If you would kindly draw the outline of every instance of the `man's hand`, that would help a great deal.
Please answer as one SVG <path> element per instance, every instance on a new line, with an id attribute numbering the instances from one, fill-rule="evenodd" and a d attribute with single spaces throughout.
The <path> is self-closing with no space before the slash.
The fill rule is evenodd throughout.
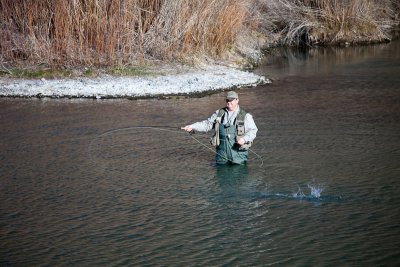
<path id="1" fill-rule="evenodd" d="M 241 145 L 240 146 L 244 145 L 246 141 L 245 140 L 243 137 L 239 137 L 241 138 L 237 138 L 237 144 Z"/>
<path id="2" fill-rule="evenodd" d="M 189 125 L 188 125 L 184 127 L 181 127 L 181 129 L 187 131 L 188 132 L 192 132 L 193 130 L 191 126 Z"/>

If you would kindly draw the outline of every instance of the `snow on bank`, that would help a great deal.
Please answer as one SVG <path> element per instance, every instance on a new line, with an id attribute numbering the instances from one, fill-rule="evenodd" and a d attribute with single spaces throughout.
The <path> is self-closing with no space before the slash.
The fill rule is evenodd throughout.
<path id="1" fill-rule="evenodd" d="M 21 97 L 56 97 L 106 98 L 143 97 L 148 97 L 164 95 L 177 95 L 199 93 L 214 90 L 218 90 L 269 83 L 271 82 L 264 77 L 252 73 L 221 66 L 215 66 L 205 69 L 164 76 L 150 77 L 118 77 L 106 76 L 94 78 L 57 79 L 53 80 L 37 79 L 0 79 L 0 96 Z"/>

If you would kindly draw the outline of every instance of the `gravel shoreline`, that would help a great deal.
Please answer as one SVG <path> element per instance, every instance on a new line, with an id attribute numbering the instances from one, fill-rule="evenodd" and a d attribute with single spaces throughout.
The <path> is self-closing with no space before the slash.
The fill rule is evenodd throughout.
<path id="1" fill-rule="evenodd" d="M 49 80 L 43 79 L 30 79 L 0 78 L 0 96 L 5 97 L 23 97 L 27 98 L 32 97 L 69 98 L 93 98 L 97 99 L 114 98 L 136 98 L 165 97 L 175 95 L 186 95 L 206 93 L 212 91 L 254 86 L 262 84 L 270 83 L 270 80 L 251 72 L 243 71 L 223 66 L 208 66 L 208 67 L 196 70 L 192 69 L 183 73 L 168 74 L 164 76 L 125 77 L 117 77 L 106 75 L 94 78 L 86 78 L 82 77 L 78 78 L 54 79 Z"/>

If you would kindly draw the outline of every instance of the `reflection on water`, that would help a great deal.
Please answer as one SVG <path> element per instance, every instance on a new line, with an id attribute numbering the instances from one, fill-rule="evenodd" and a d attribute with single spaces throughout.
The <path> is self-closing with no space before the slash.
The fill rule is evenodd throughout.
<path id="1" fill-rule="evenodd" d="M 256 72 L 262 74 L 267 74 L 273 79 L 278 79 L 283 76 L 292 75 L 304 76 L 311 75 L 326 75 L 337 74 L 344 75 L 348 74 L 352 75 L 357 74 L 359 70 L 375 75 L 382 75 L 386 74 L 393 77 L 393 75 L 396 71 L 400 71 L 399 66 L 395 59 L 400 57 L 400 42 L 398 41 L 391 44 L 380 44 L 372 46 L 340 47 L 324 47 L 312 48 L 308 47 L 298 48 L 276 48 L 273 55 L 267 55 L 263 60 L 263 62 Z"/>
<path id="2" fill-rule="evenodd" d="M 0 266 L 209 266 L 264 266 L 268 265 L 319 266 L 395 266 L 399 264 L 399 242 L 400 113 L 399 42 L 390 44 L 367 47 L 308 50 L 306 54 L 282 52 L 282 57 L 267 60 L 257 71 L 274 77 L 274 83 L 266 86 L 240 90 L 240 104 L 253 114 L 259 130 L 248 164 L 244 166 L 216 166 L 213 153 L 204 146 L 209 144 L 209 134 L 195 134 L 195 139 L 178 128 L 184 124 L 204 119 L 225 103 L 222 92 L 202 98 L 173 100 L 92 100 L 0 99 L 0 175 Z M 264 160 L 262 166 L 257 154 Z"/>

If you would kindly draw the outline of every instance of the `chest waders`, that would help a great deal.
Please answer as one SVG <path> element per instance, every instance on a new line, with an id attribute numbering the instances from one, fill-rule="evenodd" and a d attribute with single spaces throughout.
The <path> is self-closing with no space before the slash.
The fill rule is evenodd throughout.
<path id="1" fill-rule="evenodd" d="M 242 109 L 240 109 L 238 114 L 233 125 L 223 125 L 222 122 L 225 115 L 226 111 L 225 109 L 220 109 L 218 113 L 217 118 L 214 123 L 214 127 L 215 133 L 211 140 L 211 144 L 216 146 L 216 160 L 217 164 L 223 164 L 230 163 L 243 164 L 247 161 L 248 155 L 248 149 L 251 145 L 251 143 L 241 146 L 236 143 L 236 139 L 244 136 L 245 132 L 244 123 L 244 119 L 247 113 Z"/>

